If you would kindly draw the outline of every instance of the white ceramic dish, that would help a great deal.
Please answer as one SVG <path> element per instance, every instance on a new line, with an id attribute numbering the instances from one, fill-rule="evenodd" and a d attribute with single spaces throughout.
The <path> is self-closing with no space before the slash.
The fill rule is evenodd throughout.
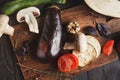
<path id="1" fill-rule="evenodd" d="M 120 18 L 120 0 L 85 0 L 86 4 L 95 11 L 102 14 L 109 16 L 116 17 Z"/>

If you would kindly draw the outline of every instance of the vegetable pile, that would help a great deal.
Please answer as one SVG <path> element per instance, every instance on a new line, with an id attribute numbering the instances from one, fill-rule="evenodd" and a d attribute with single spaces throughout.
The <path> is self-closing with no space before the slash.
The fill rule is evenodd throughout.
<path id="1" fill-rule="evenodd" d="M 93 37 L 93 33 L 92 35 L 90 29 L 91 31 L 91 29 L 95 31 L 97 30 L 95 29 L 94 29 L 91 27 L 85 27 L 83 30 L 83 32 L 80 31 L 81 30 L 80 28 L 79 30 L 80 26 L 79 27 L 78 29 L 78 26 L 74 25 L 75 24 L 79 25 L 78 23 L 77 22 L 70 22 L 68 26 L 68 32 L 73 33 L 71 34 L 75 34 L 73 35 L 77 37 L 76 38 L 74 42 L 66 43 L 65 42 L 64 49 L 68 49 L 72 50 L 72 54 L 76 56 L 77 57 L 79 62 L 78 66 L 83 67 L 89 64 L 94 60 L 99 57 L 101 50 L 101 46 L 99 42 L 96 38 Z M 83 33 L 84 31 L 86 32 L 90 31 L 89 34 L 90 35 L 86 35 Z M 71 25 L 72 27 L 72 28 L 70 27 Z M 68 47 L 71 46 L 73 47 Z M 70 24 L 72 23 L 72 25 Z M 94 36 L 96 36 L 95 34 Z"/>
<path id="2" fill-rule="evenodd" d="M 50 6 L 46 11 L 46 15 L 45 19 L 44 26 L 42 33 L 40 36 L 37 48 L 36 54 L 38 59 L 43 62 L 57 63 L 58 69 L 62 72 L 67 72 L 76 70 L 79 67 L 83 67 L 88 65 L 98 58 L 99 57 L 101 52 L 108 56 L 112 53 L 114 46 L 115 41 L 117 40 L 116 35 L 119 33 L 120 35 L 120 32 L 113 33 L 111 31 L 108 26 L 102 23 L 97 23 L 95 28 L 92 26 L 87 26 L 81 30 L 79 22 L 73 21 L 68 24 L 66 29 L 68 29 L 66 31 L 71 34 L 74 35 L 74 41 L 70 42 L 66 42 L 63 45 L 62 38 L 63 33 L 61 17 L 60 11 L 61 12 L 59 7 L 55 5 L 56 6 Z M 18 1 L 13 1 L 8 3 L 3 6 L 2 11 L 5 14 L 1 14 L 0 17 L 0 21 L 3 23 L 0 23 L 0 38 L 4 33 L 11 36 L 13 35 L 14 29 L 8 24 L 9 18 L 7 15 L 10 15 L 14 13 L 14 12 L 18 12 L 17 13 L 16 17 L 18 22 L 23 23 L 21 22 L 26 22 L 28 25 L 30 31 L 35 33 L 39 33 L 38 24 L 36 17 L 40 16 L 40 10 L 36 7 L 30 7 L 32 6 L 40 4 L 53 3 L 65 4 L 66 0 L 16 0 Z M 102 47 L 98 40 L 95 38 L 99 36 L 103 36 L 102 37 L 107 39 L 107 40 Z M 120 54 L 120 41 L 117 45 L 117 50 Z M 69 50 L 72 52 L 70 53 L 61 53 L 62 51 L 66 51 L 64 50 Z M 23 51 L 26 52 L 26 50 Z M 21 55 L 21 53 L 18 54 Z"/>

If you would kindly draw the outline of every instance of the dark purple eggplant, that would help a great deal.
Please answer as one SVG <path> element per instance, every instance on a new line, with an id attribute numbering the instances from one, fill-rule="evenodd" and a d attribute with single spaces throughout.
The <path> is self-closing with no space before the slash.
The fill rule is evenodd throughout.
<path id="1" fill-rule="evenodd" d="M 45 21 L 43 31 L 41 35 L 41 36 L 38 46 L 37 53 L 37 57 L 41 60 L 45 62 L 54 62 L 58 59 L 57 58 L 60 54 L 61 46 L 62 30 L 61 20 L 60 9 L 56 6 L 52 6 L 47 9 Z"/>
<path id="2" fill-rule="evenodd" d="M 102 23 L 97 23 L 96 28 L 101 36 L 106 38 L 110 38 L 110 36 L 109 36 L 111 33 L 111 31 L 108 26 Z"/>
<path id="3" fill-rule="evenodd" d="M 87 35 L 98 36 L 97 32 L 95 28 L 91 26 L 86 26 L 88 27 L 83 28 L 83 33 Z"/>

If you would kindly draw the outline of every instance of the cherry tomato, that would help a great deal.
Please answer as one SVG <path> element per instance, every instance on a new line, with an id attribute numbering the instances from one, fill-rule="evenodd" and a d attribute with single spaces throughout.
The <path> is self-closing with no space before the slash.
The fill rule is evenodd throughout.
<path id="1" fill-rule="evenodd" d="M 78 65 L 78 61 L 77 57 L 72 54 L 65 54 L 61 56 L 58 60 L 58 67 L 61 72 L 69 72 L 69 71 L 77 69 Z"/>
<path id="2" fill-rule="evenodd" d="M 102 52 L 106 55 L 109 56 L 111 53 L 113 49 L 114 44 L 114 40 L 110 40 L 106 42 L 105 43 L 103 46 Z"/>

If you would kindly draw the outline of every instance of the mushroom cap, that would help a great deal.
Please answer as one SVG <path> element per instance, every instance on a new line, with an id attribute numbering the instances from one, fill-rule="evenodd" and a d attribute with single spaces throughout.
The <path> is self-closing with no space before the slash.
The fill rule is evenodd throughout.
<path id="1" fill-rule="evenodd" d="M 28 15 L 32 13 L 35 17 L 38 17 L 40 14 L 40 10 L 38 8 L 34 7 L 30 7 L 23 9 L 18 12 L 17 15 L 17 21 L 20 22 L 24 22 L 25 21 L 25 17 L 24 19 L 25 15 Z"/>
<path id="2" fill-rule="evenodd" d="M 85 0 L 86 4 L 95 11 L 102 14 L 109 16 L 116 17 L 120 18 L 120 1 L 118 0 Z"/>

